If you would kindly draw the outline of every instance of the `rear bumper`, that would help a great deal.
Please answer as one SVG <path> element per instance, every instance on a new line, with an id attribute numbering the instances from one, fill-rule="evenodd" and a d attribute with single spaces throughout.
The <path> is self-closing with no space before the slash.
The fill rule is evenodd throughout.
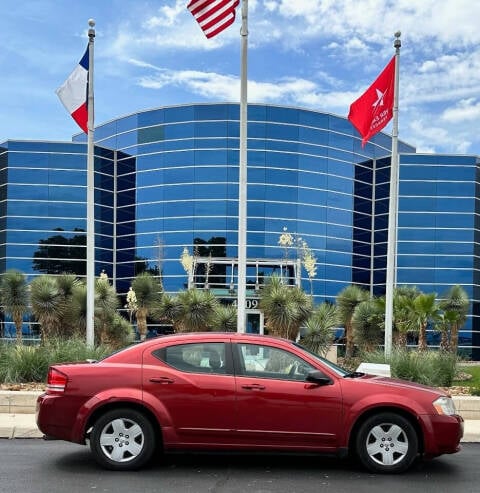
<path id="1" fill-rule="evenodd" d="M 75 429 L 79 426 L 76 421 L 77 411 L 81 405 L 82 399 L 75 398 L 58 395 L 42 394 L 37 398 L 36 407 L 36 422 L 39 429 L 48 439 L 57 439 L 79 443 L 83 443 L 83 437 L 75 435 Z"/>
<path id="2" fill-rule="evenodd" d="M 421 416 L 424 430 L 424 456 L 432 458 L 444 454 L 450 454 L 455 453 L 461 450 L 460 441 L 464 433 L 464 421 L 462 417 L 458 415 L 447 416 L 433 415 L 428 416 Z"/>

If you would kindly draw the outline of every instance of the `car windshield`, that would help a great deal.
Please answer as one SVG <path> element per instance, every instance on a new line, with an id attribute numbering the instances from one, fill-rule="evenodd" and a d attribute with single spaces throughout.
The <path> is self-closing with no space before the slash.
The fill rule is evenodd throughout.
<path id="1" fill-rule="evenodd" d="M 325 358 L 308 349 L 300 344 L 294 342 L 293 345 L 301 349 L 316 359 L 329 368 L 333 371 L 338 375 L 342 377 L 349 375 L 350 372 L 333 363 Z"/>

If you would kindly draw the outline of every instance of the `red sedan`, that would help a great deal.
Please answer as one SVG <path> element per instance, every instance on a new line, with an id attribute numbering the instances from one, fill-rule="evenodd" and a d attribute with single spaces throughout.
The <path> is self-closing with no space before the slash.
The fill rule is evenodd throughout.
<path id="1" fill-rule="evenodd" d="M 47 391 L 37 400 L 37 426 L 47 437 L 83 444 L 88 443 L 95 458 L 105 468 L 118 470 L 137 469 L 152 459 L 155 451 L 207 450 L 334 453 L 339 456 L 354 455 L 372 472 L 391 473 L 405 471 L 419 455 L 428 458 L 459 451 L 464 421 L 456 412 L 452 399 L 440 390 L 404 381 L 346 371 L 290 341 L 271 337 L 229 333 L 194 333 L 162 336 L 125 349 L 98 362 L 54 365 L 49 368 Z"/>

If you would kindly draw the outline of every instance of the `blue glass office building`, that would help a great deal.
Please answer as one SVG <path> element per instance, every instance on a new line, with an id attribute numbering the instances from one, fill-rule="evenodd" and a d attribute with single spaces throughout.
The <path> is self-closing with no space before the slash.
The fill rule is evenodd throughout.
<path id="1" fill-rule="evenodd" d="M 185 287 L 188 280 L 179 258 L 185 248 L 203 258 L 213 257 L 212 279 L 220 290 L 236 283 L 238 207 L 239 104 L 193 104 L 142 111 L 98 126 L 95 131 L 95 212 L 96 274 L 105 270 L 121 294 L 127 291 L 134 274 L 146 268 L 161 276 L 165 290 L 173 293 Z M 268 105 L 248 105 L 247 282 L 252 294 L 259 278 L 290 264 L 290 273 L 308 291 L 312 290 L 316 302 L 334 300 L 339 291 L 351 283 L 361 284 L 377 294 L 384 292 L 385 280 L 391 138 L 384 133 L 377 134 L 364 148 L 351 124 L 344 117 L 296 108 Z M 444 293 L 451 285 L 462 284 L 473 302 L 465 333 L 467 346 L 479 346 L 478 322 L 479 284 L 478 273 L 478 157 L 417 154 L 412 146 L 399 141 L 400 165 L 397 284 L 417 286 L 426 292 Z M 56 254 L 80 265 L 78 272 L 82 276 L 83 259 L 78 257 L 86 229 L 86 145 L 83 133 L 68 143 L 9 141 L 0 145 L 2 177 L 0 269 L 18 268 L 31 276 L 55 269 Z M 305 240 L 317 259 L 317 272 L 313 282 L 297 262 L 295 249 L 285 250 L 277 243 L 284 230 Z M 56 243 L 59 236 L 62 249 L 44 248 Z"/>

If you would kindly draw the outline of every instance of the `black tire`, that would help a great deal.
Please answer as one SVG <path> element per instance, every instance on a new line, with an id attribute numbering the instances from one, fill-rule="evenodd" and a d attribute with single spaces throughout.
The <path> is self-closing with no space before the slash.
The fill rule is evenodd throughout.
<path id="1" fill-rule="evenodd" d="M 154 452 L 156 439 L 154 429 L 150 421 L 140 411 L 124 408 L 109 411 L 99 417 L 93 426 L 90 436 L 90 448 L 95 459 L 102 467 L 112 470 L 135 470 L 141 468 L 151 459 Z"/>
<path id="2" fill-rule="evenodd" d="M 412 424 L 404 417 L 392 412 L 384 412 L 370 417 L 361 425 L 355 438 L 355 449 L 358 457 L 362 464 L 369 470 L 376 473 L 399 473 L 408 469 L 416 458 L 418 453 L 418 436 Z"/>

